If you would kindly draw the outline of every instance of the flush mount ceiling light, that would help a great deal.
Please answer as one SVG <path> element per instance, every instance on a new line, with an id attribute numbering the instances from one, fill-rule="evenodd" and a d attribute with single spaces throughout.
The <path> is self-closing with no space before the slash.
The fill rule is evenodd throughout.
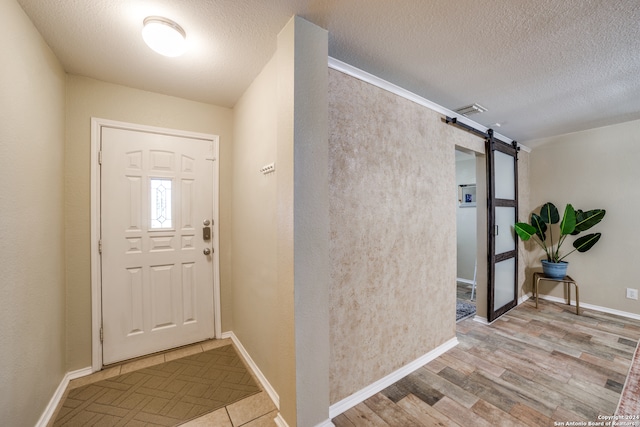
<path id="1" fill-rule="evenodd" d="M 186 49 L 186 35 L 184 30 L 176 23 L 166 18 L 154 16 L 151 16 L 144 19 L 144 27 L 142 31 L 142 35 L 145 42 L 148 46 L 156 52 L 165 56 L 172 57 L 176 57 L 182 55 Z"/>
<path id="2" fill-rule="evenodd" d="M 487 110 L 486 108 L 476 103 L 456 110 L 456 112 L 465 116 L 486 112 Z"/>

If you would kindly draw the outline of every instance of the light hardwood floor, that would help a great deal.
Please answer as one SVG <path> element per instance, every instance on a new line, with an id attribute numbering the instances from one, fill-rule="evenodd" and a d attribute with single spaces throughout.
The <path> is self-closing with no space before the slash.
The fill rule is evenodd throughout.
<path id="1" fill-rule="evenodd" d="M 566 425 L 570 422 L 597 422 L 600 415 L 614 415 L 640 334 L 640 322 L 587 309 L 578 317 L 573 307 L 541 300 L 539 311 L 529 300 L 489 325 L 484 325 L 469 319 L 457 323 L 458 346 L 379 393 L 333 419 L 336 427 L 373 426 L 385 427 L 392 426 L 530 426 L 534 427 Z"/>

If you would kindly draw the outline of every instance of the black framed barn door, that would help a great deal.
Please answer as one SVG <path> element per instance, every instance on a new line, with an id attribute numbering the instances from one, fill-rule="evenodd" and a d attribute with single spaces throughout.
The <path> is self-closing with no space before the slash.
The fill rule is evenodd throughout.
<path id="1" fill-rule="evenodd" d="M 490 323 L 517 305 L 518 262 L 516 237 L 513 226 L 517 221 L 518 216 L 517 179 L 518 175 L 517 160 L 517 143 L 508 144 L 494 138 L 493 131 L 489 129 L 486 140 L 488 218 L 488 265 L 487 276 L 488 297 L 487 314 Z"/>

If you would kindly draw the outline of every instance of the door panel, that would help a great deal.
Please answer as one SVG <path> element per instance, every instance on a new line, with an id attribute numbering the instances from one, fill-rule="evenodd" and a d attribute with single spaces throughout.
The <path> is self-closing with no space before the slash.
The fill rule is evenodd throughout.
<path id="1" fill-rule="evenodd" d="M 204 220 L 213 220 L 213 164 L 211 158 L 211 141 L 113 128 L 103 126 L 101 138 L 102 161 L 101 178 L 102 302 L 104 336 L 103 349 L 103 363 L 108 364 L 214 337 L 213 256 L 204 254 L 205 247 L 212 251 L 212 238 L 205 241 L 201 228 Z"/>
<path id="2" fill-rule="evenodd" d="M 488 321 L 493 321 L 506 312 L 517 305 L 517 242 L 513 227 L 517 218 L 517 146 L 515 142 L 510 145 L 494 139 L 493 132 L 489 130 L 486 142 L 487 165 L 488 219 L 488 268 L 487 272 L 488 284 Z"/>

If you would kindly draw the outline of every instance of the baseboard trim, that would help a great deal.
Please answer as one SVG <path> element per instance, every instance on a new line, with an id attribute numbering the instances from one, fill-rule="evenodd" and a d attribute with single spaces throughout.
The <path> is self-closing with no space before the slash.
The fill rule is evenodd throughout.
<path id="1" fill-rule="evenodd" d="M 249 366 L 258 379 L 262 386 L 273 402 L 278 410 L 280 409 L 279 396 L 275 390 L 261 371 L 258 366 L 253 360 L 238 338 L 233 331 L 231 331 L 222 333 L 222 339 L 230 338 L 236 347 L 240 352 L 245 361 Z M 285 427 L 286 423 L 281 426 Z M 277 417 L 281 417 L 279 413 Z"/>
<path id="2" fill-rule="evenodd" d="M 626 312 L 618 310 L 596 305 L 581 302 L 580 305 L 581 308 L 589 309 L 606 313 L 620 316 L 625 317 L 636 320 L 640 320 L 640 315 L 635 313 Z M 559 303 L 566 304 L 566 299 L 558 297 L 547 295 L 540 295 L 538 299 L 541 299 Z M 571 300 L 571 306 L 575 306 L 575 300 Z M 528 294 L 529 298 L 532 298 L 531 294 Z"/>
<path id="3" fill-rule="evenodd" d="M 480 316 L 476 315 L 477 316 L 474 316 L 473 320 L 484 325 L 489 325 L 488 319 L 485 317 Z"/>
<path id="4" fill-rule="evenodd" d="M 51 420 L 51 418 L 54 414 L 71 380 L 79 378 L 90 374 L 93 372 L 91 367 L 80 369 L 66 373 L 53 395 L 44 411 L 36 424 L 36 427 L 46 427 Z"/>
<path id="5" fill-rule="evenodd" d="M 474 284 L 473 280 L 465 279 L 461 278 L 457 278 L 456 281 L 457 282 L 463 283 L 467 284 L 472 285 Z"/>
<path id="6" fill-rule="evenodd" d="M 411 373 L 458 345 L 458 341 L 455 337 L 422 356 L 388 375 L 353 394 L 330 406 L 329 411 L 330 419 L 332 419 L 348 410 L 391 385 Z"/>
<path id="7" fill-rule="evenodd" d="M 274 417 L 274 421 L 277 427 L 289 427 L 288 425 L 282 416 L 281 413 L 278 413 L 276 417 L 275 419 Z"/>
<path id="8" fill-rule="evenodd" d="M 289 427 L 288 425 L 279 412 L 274 421 L 277 427 Z M 315 427 L 335 427 L 335 425 L 330 421 L 332 420 L 328 419 L 316 425 Z"/>

